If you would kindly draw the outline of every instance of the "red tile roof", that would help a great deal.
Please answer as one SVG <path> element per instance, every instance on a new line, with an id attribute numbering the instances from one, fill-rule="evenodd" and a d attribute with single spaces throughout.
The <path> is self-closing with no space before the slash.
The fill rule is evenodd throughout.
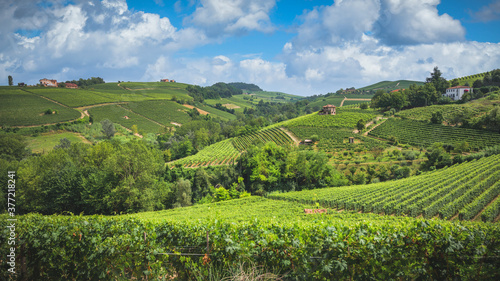
<path id="1" fill-rule="evenodd" d="M 325 108 L 331 108 L 331 107 L 335 108 L 336 106 L 329 104 L 322 107 Z"/>

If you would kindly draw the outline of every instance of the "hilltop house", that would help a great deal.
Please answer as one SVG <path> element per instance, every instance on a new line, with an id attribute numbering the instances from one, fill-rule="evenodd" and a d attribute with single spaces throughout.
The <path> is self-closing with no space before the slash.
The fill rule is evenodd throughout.
<path id="1" fill-rule="evenodd" d="M 468 86 L 456 86 L 454 87 L 453 87 L 446 89 L 446 93 L 443 94 L 443 96 L 449 97 L 453 100 L 460 100 L 464 94 L 469 92 L 472 93 L 474 89 Z"/>
<path id="2" fill-rule="evenodd" d="M 329 105 L 331 104 L 323 106 L 323 108 L 319 113 L 319 115 L 336 115 L 336 107 L 333 105 Z"/>
<path id="3" fill-rule="evenodd" d="M 170 80 L 168 79 L 161 79 L 160 82 L 170 82 Z"/>
<path id="4" fill-rule="evenodd" d="M 65 83 L 65 86 L 66 88 L 77 89 L 78 87 L 79 86 L 73 83 Z"/>
<path id="5" fill-rule="evenodd" d="M 44 78 L 44 79 L 39 80 L 42 85 L 46 87 L 58 87 L 57 82 L 57 80 L 53 80 Z"/>

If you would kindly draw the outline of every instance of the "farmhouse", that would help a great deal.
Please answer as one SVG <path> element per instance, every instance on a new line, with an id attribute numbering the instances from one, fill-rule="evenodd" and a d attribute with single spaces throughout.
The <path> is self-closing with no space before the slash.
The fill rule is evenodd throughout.
<path id="1" fill-rule="evenodd" d="M 44 78 L 44 79 L 39 80 L 42 85 L 46 87 L 58 87 L 57 82 L 57 80 L 52 80 Z"/>
<path id="2" fill-rule="evenodd" d="M 168 79 L 161 79 L 160 82 L 170 82 L 170 80 Z"/>
<path id="3" fill-rule="evenodd" d="M 460 100 L 464 94 L 468 92 L 472 93 L 474 89 L 468 86 L 456 86 L 454 87 L 453 87 L 446 89 L 446 93 L 443 94 L 443 96 L 449 97 L 453 100 Z"/>
<path id="4" fill-rule="evenodd" d="M 79 86 L 73 83 L 65 83 L 65 87 L 68 88 L 73 89 L 77 89 L 78 87 Z"/>
<path id="5" fill-rule="evenodd" d="M 319 113 L 319 115 L 336 115 L 336 107 L 333 105 L 329 105 L 331 104 L 323 106 L 323 108 Z"/>

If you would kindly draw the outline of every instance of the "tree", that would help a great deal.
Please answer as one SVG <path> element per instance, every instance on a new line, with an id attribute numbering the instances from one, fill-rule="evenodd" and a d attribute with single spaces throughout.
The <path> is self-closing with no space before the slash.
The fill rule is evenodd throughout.
<path id="1" fill-rule="evenodd" d="M 431 74 L 431 77 L 426 78 L 426 83 L 431 83 L 435 86 L 434 87 L 439 94 L 445 93 L 446 89 L 449 87 L 449 83 L 445 78 L 441 77 L 442 74 L 438 67 L 436 66 Z"/>
<path id="2" fill-rule="evenodd" d="M 8 82 L 9 86 L 13 86 L 13 78 L 10 74 L 8 77 Z"/>
<path id="3" fill-rule="evenodd" d="M 437 111 L 433 113 L 432 114 L 431 120 L 430 118 L 431 123 L 436 124 L 442 124 L 442 123 L 444 120 L 444 118 L 441 111 Z"/>
<path id="4" fill-rule="evenodd" d="M 368 103 L 364 103 L 360 104 L 360 109 L 367 109 L 368 107 Z"/>
<path id="5" fill-rule="evenodd" d="M 361 131 L 365 128 L 365 122 L 361 119 L 357 122 L 357 126 L 356 124 L 358 131 L 362 132 Z"/>
<path id="6" fill-rule="evenodd" d="M 100 122 L 102 127 L 102 131 L 106 136 L 109 139 L 114 136 L 114 135 L 116 132 L 113 122 L 107 119 L 104 119 L 104 120 Z"/>
<path id="7" fill-rule="evenodd" d="M 192 194 L 191 183 L 188 179 L 180 179 L 176 181 L 174 189 L 176 190 L 176 202 L 173 207 L 180 207 L 191 206 L 192 204 Z"/>
<path id="8" fill-rule="evenodd" d="M 138 134 L 138 129 L 137 124 L 136 126 L 135 124 L 131 126 L 131 130 L 133 134 Z"/>

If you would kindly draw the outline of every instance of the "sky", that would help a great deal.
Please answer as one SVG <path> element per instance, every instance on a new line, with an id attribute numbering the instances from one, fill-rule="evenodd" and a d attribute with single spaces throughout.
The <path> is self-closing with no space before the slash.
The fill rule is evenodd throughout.
<path id="1" fill-rule="evenodd" d="M 329 0 L 70 0 L 0 0 L 0 85 L 7 85 L 10 74 L 16 83 L 36 84 L 42 77 L 62 81 L 101 76 L 106 82 L 125 81 L 158 81 L 163 78 L 174 79 L 179 82 L 207 86 L 219 82 L 240 82 L 253 83 L 268 91 L 277 91 L 304 96 L 334 92 L 341 88 L 361 87 L 385 80 L 398 80 L 402 79 L 423 81 L 437 65 L 445 78 L 450 79 L 500 68 L 500 0 Z"/>

